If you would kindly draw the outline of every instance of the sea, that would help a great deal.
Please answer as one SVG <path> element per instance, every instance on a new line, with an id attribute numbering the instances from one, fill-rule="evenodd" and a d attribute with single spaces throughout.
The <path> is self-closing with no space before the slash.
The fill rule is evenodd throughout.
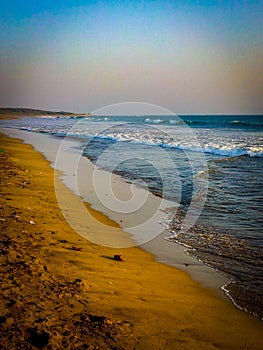
<path id="1" fill-rule="evenodd" d="M 0 121 L 0 126 L 44 134 L 61 139 L 66 138 L 80 140 L 82 156 L 87 158 L 98 167 L 122 177 L 125 182 L 133 183 L 160 197 L 173 201 L 177 205 L 166 210 L 162 225 L 171 233 L 164 238 L 172 244 L 179 244 L 185 246 L 186 252 L 223 274 L 229 282 L 221 287 L 236 306 L 263 319 L 263 183 L 262 179 L 263 169 L 263 115 L 154 115 L 145 115 L 42 116 L 38 118 L 27 117 L 17 120 Z"/>

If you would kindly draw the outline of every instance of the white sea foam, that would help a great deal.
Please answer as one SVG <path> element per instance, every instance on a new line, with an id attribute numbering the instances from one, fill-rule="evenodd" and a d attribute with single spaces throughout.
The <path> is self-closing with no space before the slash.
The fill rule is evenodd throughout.
<path id="1" fill-rule="evenodd" d="M 158 132 L 149 134 L 142 129 L 136 131 L 127 129 L 110 132 L 106 131 L 96 135 L 96 130 L 88 127 L 73 128 L 75 130 L 70 131 L 66 128 L 51 127 L 53 129 L 48 129 L 44 126 L 24 126 L 20 129 L 36 132 L 49 133 L 60 135 L 66 135 L 80 137 L 80 136 L 105 138 L 115 141 L 138 143 L 166 148 L 172 148 L 187 151 L 208 153 L 223 156 L 230 156 L 232 157 L 246 155 L 252 157 L 263 157 L 263 148 L 260 144 L 260 140 L 254 137 L 243 139 L 244 138 L 231 139 L 223 138 L 213 135 L 210 136 L 213 139 L 209 139 L 209 134 L 204 137 L 199 134 L 199 138 L 200 146 L 198 145 L 182 133 L 171 135 L 158 134 Z"/>
<path id="2" fill-rule="evenodd" d="M 201 152 L 219 155 L 224 156 L 239 156 L 246 155 L 252 157 L 263 157 L 263 147 L 251 144 L 252 145 L 244 145 L 242 141 L 241 143 L 236 142 L 232 144 L 230 142 L 227 146 L 224 142 L 223 144 L 219 139 L 208 143 L 202 144 L 202 140 L 200 140 L 201 147 L 190 142 L 192 141 L 187 139 L 175 140 L 159 138 L 156 136 L 152 136 L 141 134 L 119 134 L 110 134 L 103 136 L 116 141 L 127 141 L 135 143 L 143 143 L 143 144 L 159 146 L 166 148 L 171 148 L 188 151 L 197 152 Z"/>
<path id="3" fill-rule="evenodd" d="M 189 130 L 180 119 L 167 119 L 168 125 L 164 125 L 164 119 L 151 117 L 144 119 L 145 125 L 129 124 L 127 121 L 119 123 L 118 121 L 111 121 L 109 117 L 97 118 L 95 123 L 93 118 L 81 118 L 69 116 L 45 116 L 39 119 L 33 118 L 26 124 L 26 121 L 16 122 L 23 130 L 60 135 L 67 135 L 79 137 L 98 137 L 117 141 L 137 143 L 181 150 L 185 151 L 200 152 L 217 155 L 231 157 L 246 155 L 252 157 L 263 157 L 263 138 L 261 132 L 251 132 L 236 130 L 228 130 L 227 134 L 223 129 L 214 129 L 202 128 L 190 129 L 196 136 L 195 140 L 187 131 Z M 243 123 L 240 120 L 234 120 L 233 124 Z M 159 125 L 157 128 L 148 124 L 155 124 Z M 78 118 L 79 122 L 78 124 L 74 118 Z"/>
<path id="4" fill-rule="evenodd" d="M 183 124 L 183 121 L 179 120 L 169 120 L 169 123 L 172 124 Z"/>

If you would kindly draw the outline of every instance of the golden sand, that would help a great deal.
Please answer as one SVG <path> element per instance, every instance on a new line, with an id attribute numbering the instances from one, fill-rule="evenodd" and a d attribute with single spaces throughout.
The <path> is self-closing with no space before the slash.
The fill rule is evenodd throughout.
<path id="1" fill-rule="evenodd" d="M 154 261 L 154 256 L 137 247 L 124 249 L 112 249 L 93 244 L 81 237 L 69 226 L 59 210 L 54 190 L 54 171 L 42 155 L 20 141 L 1 136 L 1 208 L 0 212 L 1 238 L 1 296 L 0 318 L 1 324 L 0 344 L 2 349 L 30 349 L 34 346 L 50 349 L 218 349 L 262 349 L 263 345 L 262 337 L 263 325 L 258 319 L 234 307 L 232 303 L 225 298 L 220 298 L 215 291 L 203 287 L 184 272 Z M 101 235 L 105 234 L 105 226 L 98 222 L 88 229 Z M 109 223 L 109 219 L 102 214 L 92 210 L 92 214 Z M 112 260 L 114 254 L 123 254 L 124 262 Z M 65 195 L 74 200 L 74 195 L 61 184 Z M 77 252 L 72 247 L 82 248 Z"/>

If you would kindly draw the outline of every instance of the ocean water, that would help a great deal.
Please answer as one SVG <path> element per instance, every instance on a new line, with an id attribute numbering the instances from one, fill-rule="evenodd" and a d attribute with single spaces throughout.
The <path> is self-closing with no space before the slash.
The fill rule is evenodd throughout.
<path id="1" fill-rule="evenodd" d="M 173 243 L 185 244 L 188 253 L 195 256 L 229 278 L 229 282 L 223 289 L 237 306 L 262 318 L 263 314 L 263 193 L 263 116 L 192 115 L 182 116 L 169 115 L 165 116 L 156 115 L 138 116 L 113 116 L 24 118 L 20 120 L 0 122 L 4 126 L 62 137 L 78 138 L 83 144 L 83 156 L 88 158 L 99 167 L 121 175 L 128 182 L 133 182 L 159 196 L 164 197 L 180 204 L 180 208 L 169 209 L 163 224 L 171 233 L 166 239 Z"/>

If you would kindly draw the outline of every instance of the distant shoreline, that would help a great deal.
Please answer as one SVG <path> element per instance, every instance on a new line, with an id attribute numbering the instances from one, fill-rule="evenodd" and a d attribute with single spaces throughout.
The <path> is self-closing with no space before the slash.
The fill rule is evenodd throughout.
<path id="1" fill-rule="evenodd" d="M 10 117 L 14 119 L 21 117 L 29 116 L 32 117 L 37 116 L 35 117 L 42 116 L 81 116 L 85 117 L 94 116 L 95 114 L 89 112 L 87 113 L 81 113 L 65 111 L 54 111 L 38 109 L 34 108 L 14 107 L 0 107 L 0 119 L 7 118 L 5 117 Z M 178 116 L 197 116 L 201 115 L 206 116 L 230 116 L 232 117 L 241 115 L 248 116 L 263 116 L 263 112 L 261 113 L 244 113 L 246 114 L 238 113 L 174 113 Z M 156 117 L 160 114 L 155 114 Z"/>
<path id="2" fill-rule="evenodd" d="M 63 111 L 53 111 L 37 109 L 29 108 L 17 108 L 8 107 L 4 108 L 0 108 L 0 119 L 2 119 L 7 117 L 16 118 L 14 119 L 21 117 L 30 116 L 30 117 L 47 115 L 50 116 L 83 116 L 87 117 L 93 115 L 90 113 L 79 113 Z"/>

